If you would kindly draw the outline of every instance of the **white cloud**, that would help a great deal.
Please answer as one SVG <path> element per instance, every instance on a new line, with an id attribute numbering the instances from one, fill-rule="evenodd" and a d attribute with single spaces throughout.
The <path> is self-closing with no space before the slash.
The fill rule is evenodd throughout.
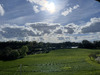
<path id="1" fill-rule="evenodd" d="M 33 10 L 36 12 L 34 13 L 38 13 L 39 11 L 38 6 L 33 6 Z"/>
<path id="2" fill-rule="evenodd" d="M 45 0 L 26 0 L 28 1 L 33 4 L 33 3 L 43 6 L 45 2 L 48 2 Z"/>
<path id="3" fill-rule="evenodd" d="M 84 34 L 80 36 L 76 36 L 78 37 L 76 39 L 74 35 L 73 38 L 74 36 L 74 41 L 79 42 L 81 42 L 83 40 L 95 41 L 100 39 L 100 32 L 96 33 L 92 33 L 94 34 L 89 33 L 84 35 Z"/>
<path id="4" fill-rule="evenodd" d="M 34 10 L 36 13 L 40 11 L 47 11 L 52 14 L 53 12 L 54 14 L 56 7 L 55 9 L 55 4 L 52 2 L 50 2 L 46 0 L 26 0 L 28 1 L 32 4 L 35 5 L 33 4 L 39 5 L 34 7 L 33 5 Z M 37 9 L 38 8 L 40 9 Z"/>
<path id="5" fill-rule="evenodd" d="M 68 14 L 72 12 L 72 8 L 71 7 L 65 11 L 61 13 L 63 16 L 67 16 Z"/>
<path id="6" fill-rule="evenodd" d="M 74 6 L 72 9 L 71 7 L 67 9 L 67 10 L 62 12 L 61 15 L 66 16 L 74 10 L 78 8 L 80 6 L 78 5 Z"/>
<path id="7" fill-rule="evenodd" d="M 4 9 L 0 3 L 0 15 L 3 16 L 5 12 Z"/>
<path id="8" fill-rule="evenodd" d="M 91 33 L 100 32 L 100 18 L 91 18 L 90 22 L 87 22 L 85 26 L 82 26 L 81 31 L 83 33 Z"/>
<path id="9" fill-rule="evenodd" d="M 78 5 L 77 5 L 72 8 L 75 9 L 76 9 L 80 6 Z"/>
<path id="10" fill-rule="evenodd" d="M 48 1 L 44 0 L 26 0 L 28 1 L 32 4 L 36 4 L 41 6 L 41 10 L 46 9 L 44 7 L 45 3 L 48 3 Z"/>

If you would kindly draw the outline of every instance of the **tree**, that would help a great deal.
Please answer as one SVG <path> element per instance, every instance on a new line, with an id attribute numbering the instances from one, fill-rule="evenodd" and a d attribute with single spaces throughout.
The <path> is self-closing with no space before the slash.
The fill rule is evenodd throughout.
<path id="1" fill-rule="evenodd" d="M 5 60 L 9 60 L 9 58 L 10 52 L 13 50 L 9 47 L 8 47 L 4 48 L 4 49 L 1 54 L 2 59 Z"/>
<path id="2" fill-rule="evenodd" d="M 34 42 L 29 42 L 27 46 L 28 46 L 29 50 L 28 54 L 30 54 L 34 53 L 36 48 L 37 48 L 38 44 L 36 41 L 32 41 Z"/>
<path id="3" fill-rule="evenodd" d="M 20 54 L 19 54 L 18 50 L 12 50 L 9 55 L 9 59 L 11 60 L 16 59 L 18 58 Z"/>
<path id="4" fill-rule="evenodd" d="M 87 40 L 83 40 L 82 42 L 83 48 L 93 49 L 94 47 L 94 45 L 90 42 Z"/>
<path id="5" fill-rule="evenodd" d="M 21 46 L 23 47 L 19 50 L 20 56 L 21 57 L 23 57 L 27 55 L 28 50 L 29 50 L 27 46 Z"/>

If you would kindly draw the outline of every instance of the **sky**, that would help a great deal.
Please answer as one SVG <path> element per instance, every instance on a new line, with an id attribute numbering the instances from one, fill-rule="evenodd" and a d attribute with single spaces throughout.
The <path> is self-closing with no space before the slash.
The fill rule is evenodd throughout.
<path id="1" fill-rule="evenodd" d="M 47 42 L 54 42 L 52 43 L 64 42 L 68 41 L 75 42 L 80 42 L 83 40 L 95 41 L 100 40 L 100 3 L 94 0 L 0 0 L 0 41 L 28 41 Z"/>

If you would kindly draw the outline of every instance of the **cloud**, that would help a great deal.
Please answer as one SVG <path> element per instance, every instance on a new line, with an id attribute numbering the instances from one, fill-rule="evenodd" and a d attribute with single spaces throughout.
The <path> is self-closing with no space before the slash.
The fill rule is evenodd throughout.
<path id="1" fill-rule="evenodd" d="M 8 24 L 2 25 L 0 27 L 0 35 L 2 40 L 7 40 L 5 41 L 10 40 L 17 40 L 32 41 L 36 41 L 51 42 L 62 42 L 66 41 L 66 34 L 71 34 L 75 33 L 75 30 L 77 27 L 78 26 L 72 23 L 65 26 L 63 26 L 57 23 L 45 23 L 39 22 L 37 23 L 27 23 L 23 26 L 13 25 Z"/>
<path id="2" fill-rule="evenodd" d="M 0 27 L 0 35 L 2 40 L 7 40 L 5 41 L 10 40 L 18 40 L 31 41 L 35 41 L 50 42 L 62 42 L 66 41 L 66 34 L 73 34 L 76 26 L 73 24 L 69 24 L 65 26 L 63 26 L 57 23 L 45 23 L 39 22 L 37 23 L 27 23 L 23 26 L 13 25 L 8 24 L 2 25 Z M 70 29 L 73 29 L 73 32 L 71 33 Z"/>
<path id="3" fill-rule="evenodd" d="M 79 26 L 74 24 L 75 23 L 72 23 L 68 24 L 65 26 L 64 27 L 65 32 L 63 32 L 69 34 L 78 33 Z"/>
<path id="4" fill-rule="evenodd" d="M 18 40 L 29 41 L 36 41 L 40 42 L 38 41 L 47 42 L 60 42 L 71 41 L 80 42 L 85 39 L 85 40 L 89 40 L 91 41 L 95 40 L 100 39 L 100 18 L 91 18 L 90 22 L 88 22 L 85 24 L 80 26 L 73 23 L 70 23 L 64 26 L 58 23 L 45 23 L 41 22 L 31 23 L 26 23 L 26 24 L 22 26 L 16 25 L 12 25 L 8 24 L 0 25 L 0 41 L 5 40 L 3 41 L 12 40 L 16 40 L 20 41 Z"/>
<path id="5" fill-rule="evenodd" d="M 66 16 L 74 10 L 78 8 L 79 6 L 80 5 L 75 5 L 72 9 L 71 7 L 61 13 L 61 15 Z"/>
<path id="6" fill-rule="evenodd" d="M 90 22 L 89 22 L 84 26 L 82 26 L 81 32 L 84 33 L 91 33 L 100 32 L 100 18 L 91 18 Z"/>
<path id="7" fill-rule="evenodd" d="M 54 32 L 57 34 L 63 34 L 63 31 L 60 29 L 59 29 Z"/>
<path id="8" fill-rule="evenodd" d="M 35 30 L 39 31 L 43 34 L 49 34 L 53 33 L 56 29 L 60 27 L 60 25 L 55 23 L 45 23 L 39 22 L 41 23 L 27 23 L 26 26 L 28 26 L 34 29 Z"/>
<path id="9" fill-rule="evenodd" d="M 77 5 L 72 8 L 75 9 L 76 9 L 80 6 L 78 5 Z"/>
<path id="10" fill-rule="evenodd" d="M 34 31 L 35 30 L 33 30 L 29 28 L 24 26 L 21 26 L 13 25 L 6 24 L 0 27 L 0 33 L 3 37 L 8 39 L 11 38 L 16 38 L 17 37 L 18 38 L 32 36 L 39 36 L 39 33 Z"/>
<path id="11" fill-rule="evenodd" d="M 0 4 L 0 15 L 3 16 L 5 12 L 3 6 L 2 8 L 2 4 Z"/>
<path id="12" fill-rule="evenodd" d="M 38 13 L 39 11 L 38 6 L 33 6 L 33 10 L 36 12 L 34 13 Z"/>
<path id="13" fill-rule="evenodd" d="M 79 42 L 83 41 L 83 40 L 95 41 L 100 39 L 100 32 L 91 34 L 91 33 L 83 34 L 83 35 L 77 36 L 77 37 L 76 36 L 73 36 L 74 37 L 74 41 Z M 76 37 L 76 38 L 75 37 Z"/>
<path id="14" fill-rule="evenodd" d="M 50 2 L 46 0 L 26 0 L 29 2 L 34 5 L 35 4 L 39 6 L 33 6 L 33 9 L 36 13 L 40 11 L 47 11 L 51 13 L 51 14 L 55 12 L 55 4 L 52 2 Z M 37 9 L 38 8 L 40 9 Z"/>
<path id="15" fill-rule="evenodd" d="M 44 8 L 45 10 L 44 5 L 44 4 L 48 2 L 45 0 L 26 0 L 29 2 L 33 5 L 35 4 L 38 5 L 38 6 L 33 6 L 33 8 L 37 10 L 38 7 L 39 6 L 42 11 Z M 40 11 L 39 8 L 38 11 Z M 34 9 L 34 11 L 35 11 L 35 10 Z"/>
<path id="16" fill-rule="evenodd" d="M 44 23 L 40 22 L 38 23 L 27 23 L 23 26 L 13 25 L 8 24 L 2 25 L 0 27 L 0 36 L 2 36 L 2 39 L 11 40 L 22 40 L 26 41 L 24 40 L 30 41 L 34 41 L 32 40 L 37 41 L 52 42 L 56 41 L 55 42 L 65 41 L 60 39 L 62 38 L 59 38 L 63 36 L 63 40 L 65 36 L 64 33 L 64 26 L 61 25 L 56 23 Z"/>
<path id="17" fill-rule="evenodd" d="M 35 3 L 36 4 L 43 6 L 45 2 L 48 2 L 45 0 L 26 0 L 33 4 Z"/>

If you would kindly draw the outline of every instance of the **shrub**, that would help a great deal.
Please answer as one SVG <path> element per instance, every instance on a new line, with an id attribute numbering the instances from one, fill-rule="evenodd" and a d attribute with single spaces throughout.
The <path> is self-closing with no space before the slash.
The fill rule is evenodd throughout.
<path id="1" fill-rule="evenodd" d="M 92 53 L 88 55 L 91 60 L 92 60 L 93 57 L 93 59 L 97 58 L 97 57 L 96 53 Z"/>
<path id="2" fill-rule="evenodd" d="M 9 59 L 11 60 L 19 58 L 19 54 L 20 55 L 18 51 L 19 50 L 12 50 L 9 55 Z"/>

